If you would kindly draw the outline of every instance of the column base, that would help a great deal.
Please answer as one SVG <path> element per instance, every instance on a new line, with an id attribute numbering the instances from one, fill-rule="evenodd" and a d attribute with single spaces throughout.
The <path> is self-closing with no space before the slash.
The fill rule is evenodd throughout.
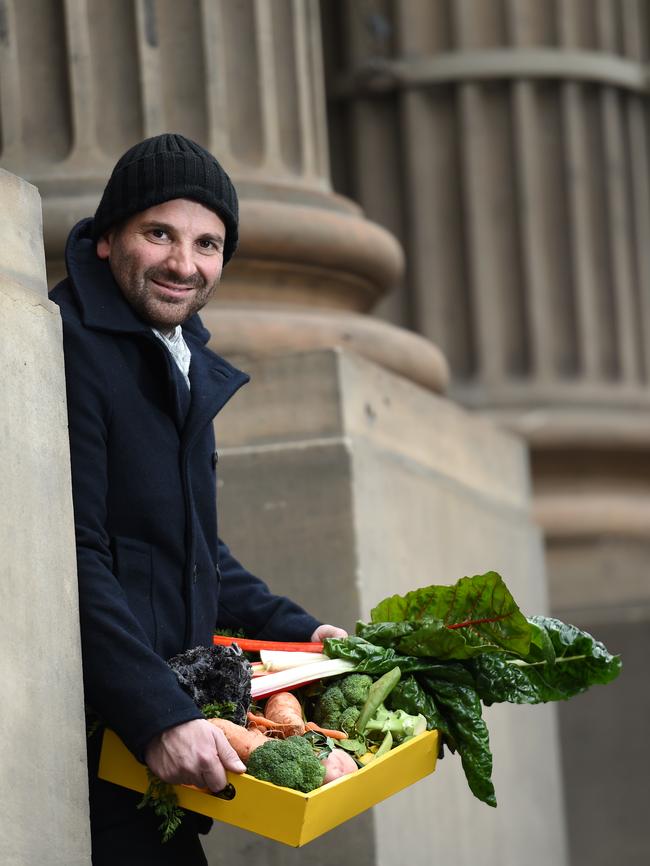
<path id="1" fill-rule="evenodd" d="M 211 346 L 215 351 L 231 360 L 242 358 L 244 365 L 247 358 L 259 359 L 307 350 L 340 347 L 349 350 L 406 379 L 430 391 L 444 394 L 449 380 L 449 371 L 445 358 L 435 345 L 421 336 L 380 320 L 365 315 L 338 311 L 290 306 L 224 305 L 216 303 L 208 305 L 202 312 L 203 321 L 212 334 Z"/>

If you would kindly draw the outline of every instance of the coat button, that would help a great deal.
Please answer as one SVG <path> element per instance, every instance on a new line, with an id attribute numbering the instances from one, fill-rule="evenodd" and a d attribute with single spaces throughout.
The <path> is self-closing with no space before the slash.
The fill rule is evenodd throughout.
<path id="1" fill-rule="evenodd" d="M 215 451 L 212 456 L 212 463 L 214 469 L 217 465 L 219 460 L 219 456 L 217 451 Z"/>

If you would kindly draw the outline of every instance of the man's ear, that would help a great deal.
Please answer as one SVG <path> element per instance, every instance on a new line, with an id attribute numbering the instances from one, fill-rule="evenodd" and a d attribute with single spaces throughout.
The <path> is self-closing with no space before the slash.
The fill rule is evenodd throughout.
<path id="1" fill-rule="evenodd" d="M 96 247 L 97 257 L 105 261 L 109 258 L 111 246 L 111 233 L 108 233 L 103 235 L 97 242 Z"/>

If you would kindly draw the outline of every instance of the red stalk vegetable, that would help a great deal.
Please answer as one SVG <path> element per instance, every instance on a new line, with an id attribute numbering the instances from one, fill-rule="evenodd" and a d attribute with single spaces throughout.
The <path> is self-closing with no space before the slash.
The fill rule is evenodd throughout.
<path id="1" fill-rule="evenodd" d="M 264 650 L 322 653 L 323 649 L 323 642 L 283 642 L 252 639 L 214 634 L 213 637 L 213 644 L 227 646 L 232 644 L 236 644 L 245 652 L 257 652 Z"/>

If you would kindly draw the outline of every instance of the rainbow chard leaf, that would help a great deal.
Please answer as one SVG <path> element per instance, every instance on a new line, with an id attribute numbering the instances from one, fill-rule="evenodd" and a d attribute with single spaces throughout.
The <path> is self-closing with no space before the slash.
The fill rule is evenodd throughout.
<path id="1" fill-rule="evenodd" d="M 516 659 L 503 654 L 486 655 L 471 662 L 478 692 L 484 704 L 503 702 L 532 704 L 550 701 L 565 700 L 588 689 L 592 685 L 609 683 L 617 677 L 621 669 L 620 656 L 610 654 L 605 646 L 587 633 L 574 626 L 549 617 L 535 616 L 531 622 L 544 631 L 553 647 L 555 660 L 549 662 L 535 645 L 526 659 Z"/>
<path id="2" fill-rule="evenodd" d="M 455 660 L 469 659 L 486 652 L 509 652 L 525 658 L 530 652 L 531 639 L 539 639 L 539 633 L 521 612 L 502 579 L 495 571 L 480 575 L 462 578 L 451 586 L 431 586 L 409 592 L 404 596 L 396 595 L 383 600 L 371 612 L 371 623 L 358 623 L 356 632 L 358 636 L 379 646 L 391 647 L 404 654 L 419 656 L 433 656 L 439 659 Z"/>
<path id="3" fill-rule="evenodd" d="M 440 729 L 448 746 L 459 754 L 470 788 L 479 799 L 493 806 L 497 804 L 491 779 L 492 759 L 487 728 L 481 714 L 481 705 L 503 702 L 526 704 L 568 699 L 596 684 L 606 684 L 617 677 L 621 669 L 621 659 L 586 632 L 553 618 L 538 615 L 527 620 L 521 613 L 498 573 L 461 578 L 454 586 L 431 586 L 385 599 L 372 610 L 370 623 L 357 623 L 357 636 L 324 641 L 324 653 L 333 658 L 342 658 L 354 663 L 355 670 L 379 676 L 398 666 L 403 677 L 390 694 L 391 708 L 426 716 L 428 727 Z"/>

